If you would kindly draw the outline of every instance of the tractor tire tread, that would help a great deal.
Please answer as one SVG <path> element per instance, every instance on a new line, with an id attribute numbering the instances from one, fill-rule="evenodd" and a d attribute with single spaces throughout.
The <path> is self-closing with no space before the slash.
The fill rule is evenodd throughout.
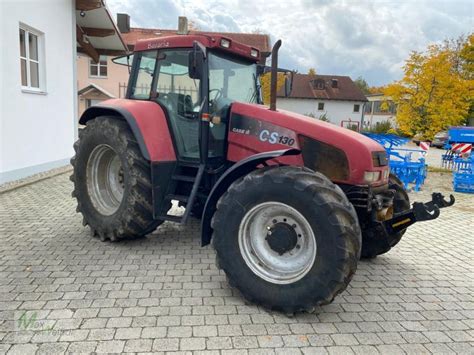
<path id="1" fill-rule="evenodd" d="M 74 144 L 75 156 L 70 160 L 74 170 L 70 178 L 74 185 L 73 196 L 78 200 L 77 211 L 83 214 L 83 224 L 90 226 L 92 235 L 96 235 L 102 240 L 117 241 L 126 238 L 134 238 L 141 237 L 155 230 L 162 222 L 153 218 L 152 188 L 150 164 L 142 155 L 135 138 L 126 122 L 113 117 L 102 116 L 89 121 L 85 127 L 80 130 L 79 139 Z M 86 140 L 91 135 L 97 134 L 99 132 L 103 132 L 108 135 L 112 135 L 118 139 L 116 148 L 118 154 L 126 157 L 130 171 L 130 192 L 126 201 L 122 202 L 126 204 L 124 208 L 120 207 L 121 216 L 113 226 L 103 226 L 95 224 L 89 217 L 92 212 L 86 210 L 85 204 L 81 200 L 81 192 L 84 193 L 84 189 L 78 186 L 77 169 L 78 158 L 83 152 L 82 141 Z"/>
<path id="2" fill-rule="evenodd" d="M 246 299 L 253 303 L 259 304 L 265 308 L 282 311 L 288 314 L 293 314 L 301 311 L 310 312 L 320 305 L 328 304 L 339 294 L 346 289 L 356 270 L 358 261 L 360 257 L 361 233 L 356 213 L 354 208 L 347 199 L 341 189 L 323 175 L 302 167 L 285 166 L 273 167 L 260 168 L 235 181 L 220 198 L 217 204 L 217 209 L 211 221 L 211 225 L 214 230 L 212 242 L 217 252 L 216 264 L 225 271 L 230 285 L 235 285 Z M 317 296 L 306 298 L 299 304 L 274 304 L 262 301 L 249 284 L 243 283 L 239 284 L 234 274 L 238 270 L 232 270 L 228 259 L 221 256 L 220 238 L 224 235 L 218 235 L 219 228 L 226 228 L 226 212 L 233 200 L 251 184 L 257 185 L 265 183 L 269 179 L 277 184 L 291 184 L 299 187 L 311 194 L 314 203 L 323 208 L 330 208 L 332 211 L 330 221 L 332 227 L 338 230 L 339 245 L 342 246 L 340 252 L 339 267 L 335 267 L 337 274 L 329 283 L 326 292 L 321 292 Z M 324 194 L 318 194 L 321 190 Z"/>

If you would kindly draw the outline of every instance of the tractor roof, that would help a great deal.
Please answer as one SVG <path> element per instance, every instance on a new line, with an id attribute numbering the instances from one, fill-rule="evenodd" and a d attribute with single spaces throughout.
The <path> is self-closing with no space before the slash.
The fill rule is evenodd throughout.
<path id="1" fill-rule="evenodd" d="M 149 39 L 139 40 L 136 42 L 134 52 L 141 51 L 164 48 L 192 48 L 194 41 L 198 41 L 207 48 L 215 48 L 226 52 L 232 54 L 252 60 L 256 62 L 259 60 L 260 56 L 259 50 L 253 47 L 248 46 L 230 39 L 230 38 L 220 35 L 194 34 L 196 35 L 176 35 Z"/>

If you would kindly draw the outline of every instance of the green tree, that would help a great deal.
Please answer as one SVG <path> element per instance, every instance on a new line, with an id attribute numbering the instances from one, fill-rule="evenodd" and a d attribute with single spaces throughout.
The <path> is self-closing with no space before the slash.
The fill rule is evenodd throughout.
<path id="1" fill-rule="evenodd" d="M 364 94 L 365 95 L 370 94 L 370 89 L 368 84 L 365 79 L 363 79 L 360 75 L 354 82 Z"/>
<path id="2" fill-rule="evenodd" d="M 472 48 L 472 40 L 468 39 L 458 46 L 448 45 L 432 45 L 424 52 L 412 52 L 404 67 L 404 76 L 401 80 L 387 86 L 384 91 L 385 95 L 390 97 L 397 106 L 397 124 L 404 133 L 412 135 L 420 133 L 428 139 L 432 139 L 435 134 L 449 126 L 462 124 L 467 118 L 472 101 L 473 80 L 464 72 L 467 64 L 458 61 L 462 51 L 471 52 L 466 46 Z"/>
<path id="3" fill-rule="evenodd" d="M 316 72 L 315 68 L 310 68 L 308 71 L 308 75 L 315 76 L 316 76 Z"/>

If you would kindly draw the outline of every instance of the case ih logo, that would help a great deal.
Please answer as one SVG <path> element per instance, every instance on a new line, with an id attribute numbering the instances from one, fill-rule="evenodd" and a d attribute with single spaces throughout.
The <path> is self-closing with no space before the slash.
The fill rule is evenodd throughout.
<path id="1" fill-rule="evenodd" d="M 240 134 L 251 135 L 257 138 L 261 141 L 271 144 L 280 144 L 295 148 L 298 148 L 298 143 L 296 135 L 294 131 L 266 122 L 253 119 L 253 118 L 237 114 L 232 114 L 230 128 L 231 132 Z"/>

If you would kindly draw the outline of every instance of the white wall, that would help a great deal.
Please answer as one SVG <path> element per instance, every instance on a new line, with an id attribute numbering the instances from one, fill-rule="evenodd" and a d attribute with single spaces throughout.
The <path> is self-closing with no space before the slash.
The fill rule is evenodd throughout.
<path id="1" fill-rule="evenodd" d="M 326 100 L 307 99 L 285 98 L 277 98 L 277 108 L 286 110 L 302 114 L 307 114 L 312 113 L 315 117 L 319 117 L 325 114 L 331 123 L 338 125 L 344 120 L 361 121 L 361 119 L 363 108 L 363 102 L 348 101 Z M 319 112 L 318 108 L 318 102 L 324 102 L 324 110 Z M 360 107 L 359 112 L 354 112 L 354 105 L 359 103 Z"/>
<path id="2" fill-rule="evenodd" d="M 25 177 L 36 173 L 67 164 L 73 153 L 72 147 L 75 135 L 76 120 L 75 95 L 76 91 L 75 78 L 75 11 L 74 0 L 45 0 L 41 1 L 25 0 L 0 0 L 0 42 L 2 46 L 0 67 L 0 183 Z M 19 26 L 20 22 L 44 33 L 45 67 L 45 93 L 30 93 L 22 91 L 19 53 Z"/>

